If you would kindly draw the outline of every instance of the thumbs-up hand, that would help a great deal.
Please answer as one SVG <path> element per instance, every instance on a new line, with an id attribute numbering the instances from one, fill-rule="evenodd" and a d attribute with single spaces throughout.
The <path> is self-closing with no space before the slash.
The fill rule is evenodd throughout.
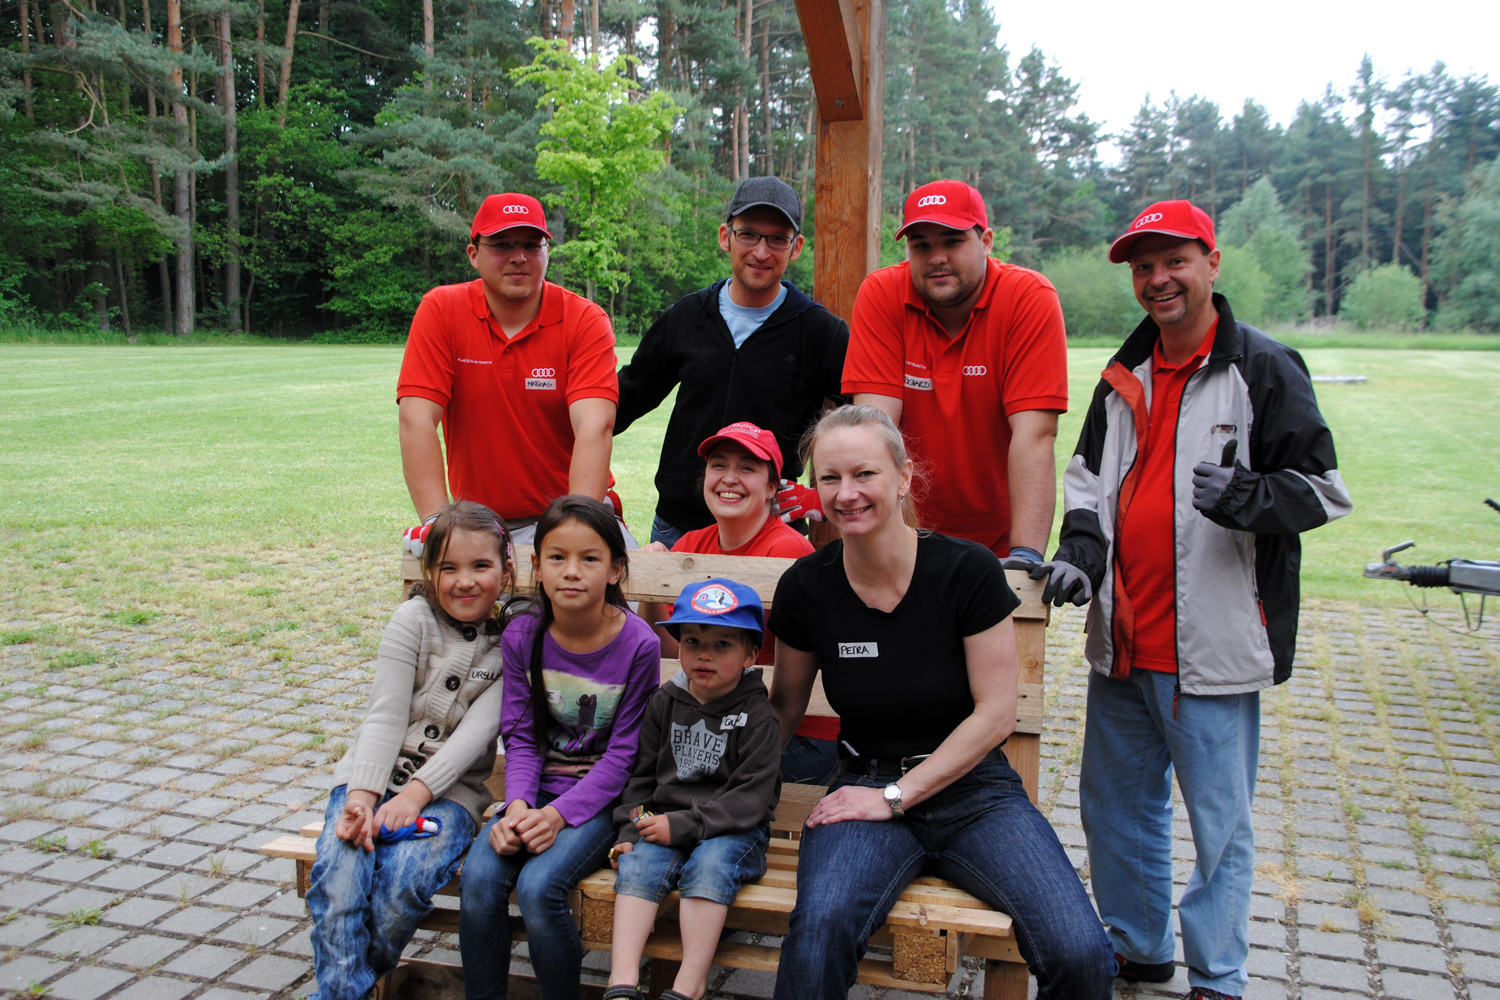
<path id="1" fill-rule="evenodd" d="M 1201 511 L 1208 512 L 1214 510 L 1240 467 L 1236 461 L 1238 439 L 1231 439 L 1225 445 L 1222 452 L 1220 464 L 1216 466 L 1210 462 L 1201 462 L 1195 465 L 1193 471 L 1193 506 Z"/>

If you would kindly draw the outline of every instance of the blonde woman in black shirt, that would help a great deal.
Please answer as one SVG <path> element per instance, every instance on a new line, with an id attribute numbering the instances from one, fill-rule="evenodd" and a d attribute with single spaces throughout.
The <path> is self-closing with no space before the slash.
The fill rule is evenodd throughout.
<path id="1" fill-rule="evenodd" d="M 778 585 L 768 627 L 779 637 L 772 703 L 785 743 L 804 715 L 817 672 L 841 721 L 842 775 L 809 815 L 800 851 L 798 901 L 782 951 L 775 1000 L 845 999 L 870 936 L 909 882 L 923 873 L 947 878 L 1014 917 L 1020 950 L 1038 979 L 1038 999 L 1101 1000 L 1111 994 L 1115 960 L 1102 927 L 1053 829 L 1031 803 L 1001 748 L 1017 719 L 1017 658 L 1011 614 L 1019 604 L 995 555 L 975 542 L 917 530 L 911 506 L 914 471 L 899 432 L 884 413 L 870 406 L 832 410 L 809 432 L 804 448 L 826 515 L 843 537 L 788 569 Z"/>

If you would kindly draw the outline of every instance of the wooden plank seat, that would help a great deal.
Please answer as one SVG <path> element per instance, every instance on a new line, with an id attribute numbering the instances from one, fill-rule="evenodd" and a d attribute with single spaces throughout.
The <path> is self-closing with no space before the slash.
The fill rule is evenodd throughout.
<path id="1" fill-rule="evenodd" d="M 870 944 L 890 949 L 890 957 L 868 956 L 860 963 L 859 983 L 942 994 L 964 955 L 985 960 L 984 997 L 993 1000 L 1024 1000 L 1028 990 L 1028 973 L 1016 945 L 1011 919 L 953 884 L 924 876 L 907 887 Z M 801 829 L 808 813 L 826 790 L 823 786 L 785 785 L 772 827 L 766 876 L 743 887 L 725 922 L 727 930 L 782 936 L 795 901 Z M 1043 722 L 1043 674 L 1046 607 L 1040 603 L 1040 585 L 1013 571 L 1008 577 L 1024 603 L 1015 615 L 1021 679 L 1017 730 L 1005 750 L 1035 802 L 1039 767 L 1039 737 Z M 727 575 L 755 588 L 769 605 L 779 575 L 793 560 L 634 552 L 626 596 L 631 600 L 672 600 L 689 582 Z M 573 894 L 573 909 L 586 950 L 610 950 L 616 873 L 606 867 L 582 880 Z M 450 967 L 412 960 L 381 984 L 380 998 L 453 996 L 462 975 Z M 652 960 L 652 990 L 667 988 L 682 953 L 676 918 L 679 897 L 674 893 L 664 903 L 644 953 Z M 261 854 L 295 861 L 297 894 L 305 896 L 322 821 L 304 825 L 296 836 L 281 836 L 260 848 Z M 724 940 L 715 955 L 716 966 L 775 972 L 780 957 L 775 945 Z M 440 904 L 419 926 L 433 931 L 457 933 L 458 909 Z M 503 801 L 504 757 L 500 757 L 488 785 L 498 801 Z M 818 682 L 809 712 L 834 715 Z M 662 680 L 672 677 L 681 666 L 677 660 L 662 660 Z M 525 940 L 524 925 L 512 920 L 513 940 Z M 458 896 L 457 879 L 439 891 L 439 895 Z M 774 670 L 767 667 L 768 683 L 774 683 Z M 515 996 L 530 995 L 524 986 Z"/>

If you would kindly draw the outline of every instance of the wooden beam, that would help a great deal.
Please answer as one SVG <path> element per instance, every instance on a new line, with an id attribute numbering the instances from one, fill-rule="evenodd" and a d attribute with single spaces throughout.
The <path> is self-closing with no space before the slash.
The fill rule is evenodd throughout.
<path id="1" fill-rule="evenodd" d="M 856 121 L 864 118 L 864 63 L 859 22 L 853 0 L 797 0 L 796 5 L 821 116 L 824 121 Z"/>
<path id="2" fill-rule="evenodd" d="M 884 81 L 884 0 L 850 0 L 855 11 L 861 53 L 863 106 L 868 112 L 858 120 L 838 120 L 823 111 L 825 87 L 813 76 L 819 91 L 814 251 L 814 298 L 840 317 L 850 321 L 856 293 L 865 276 L 879 265 L 883 85 Z M 828 4 L 832 0 L 803 0 Z M 838 91 L 829 92 L 837 100 Z M 813 36 L 807 35 L 810 48 Z"/>

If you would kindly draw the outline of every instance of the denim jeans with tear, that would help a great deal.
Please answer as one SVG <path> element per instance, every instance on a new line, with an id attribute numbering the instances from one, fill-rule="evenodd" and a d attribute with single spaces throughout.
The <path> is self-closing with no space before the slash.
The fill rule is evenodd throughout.
<path id="1" fill-rule="evenodd" d="M 432 909 L 431 897 L 454 877 L 466 850 L 473 841 L 474 821 L 466 809 L 446 798 L 435 798 L 421 813 L 442 820 L 441 832 L 429 838 L 377 844 L 373 852 L 336 836 L 336 824 L 347 798 L 346 785 L 332 789 L 307 893 L 307 905 L 313 921 L 311 937 L 318 988 L 307 1000 L 363 1000 L 380 977 L 394 970 L 419 921 Z"/>
<path id="2" fill-rule="evenodd" d="M 1004 760 L 983 763 L 932 797 L 907 809 L 903 818 L 884 821 L 847 821 L 803 830 L 797 874 L 798 890 L 775 984 L 775 1000 L 846 1000 L 870 936 L 883 925 L 889 910 L 913 878 L 926 874 L 949 880 L 1013 917 L 1019 949 L 1038 980 L 1037 1000 L 1108 1000 L 1115 967 L 1108 940 L 1078 877 L 1051 826 L 1029 800 L 1019 775 Z M 890 779 L 845 776 L 831 786 L 883 787 Z"/>
<path id="3" fill-rule="evenodd" d="M 1240 997 L 1248 984 L 1249 917 L 1254 869 L 1252 809 L 1260 733 L 1258 692 L 1218 696 L 1181 695 L 1173 702 L 1178 675 L 1137 669 L 1125 680 L 1089 673 L 1086 730 L 1081 768 L 1080 809 L 1088 845 L 1093 894 L 1116 951 L 1128 960 L 1147 963 L 1173 962 L 1175 938 L 1172 922 L 1173 773 L 1181 789 L 1195 848 L 1195 865 L 1177 907 L 1189 984 Z"/>
<path id="4" fill-rule="evenodd" d="M 579 1000 L 583 945 L 569 905 L 569 895 L 580 879 L 607 865 L 607 853 L 616 840 L 609 806 L 578 827 L 565 826 L 551 846 L 538 855 L 526 851 L 504 856 L 496 854 L 490 843 L 490 829 L 504 814 L 499 813 L 483 827 L 465 864 L 461 877 L 460 944 L 467 1000 L 502 1000 L 507 996 L 511 943 L 508 907 L 513 891 L 526 928 L 529 954 L 543 1000 Z M 555 797 L 542 792 L 537 800 L 540 809 Z"/>

